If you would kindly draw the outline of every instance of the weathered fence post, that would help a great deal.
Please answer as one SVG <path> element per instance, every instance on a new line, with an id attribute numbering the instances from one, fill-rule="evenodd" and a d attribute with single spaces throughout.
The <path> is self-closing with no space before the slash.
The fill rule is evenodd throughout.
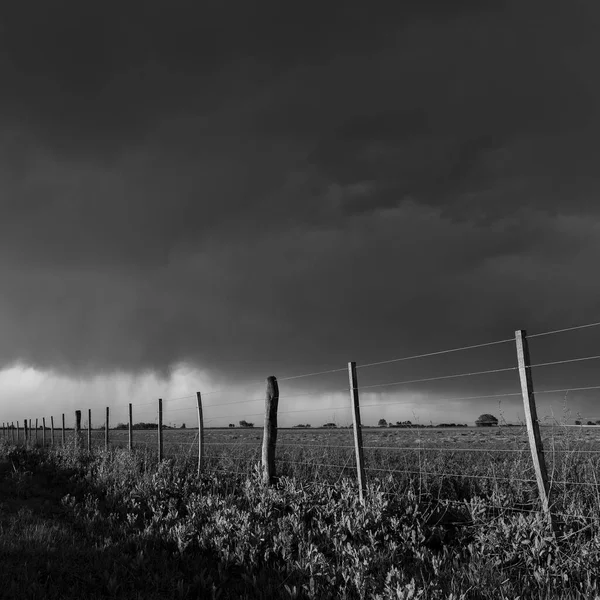
<path id="1" fill-rule="evenodd" d="M 362 430 L 359 400 L 359 393 L 356 368 L 356 362 L 353 361 L 348 363 L 349 383 L 352 406 L 354 437 L 357 473 L 359 490 L 359 498 L 361 503 L 364 503 L 364 495 L 366 487 L 366 479 L 364 467 L 364 455 L 362 435 Z"/>
<path id="2" fill-rule="evenodd" d="M 65 433 L 65 415 L 66 414 L 62 413 L 62 428 L 61 432 L 62 444 L 63 449 L 65 446 L 65 440 L 66 442 Z"/>
<path id="3" fill-rule="evenodd" d="M 74 430 L 75 438 L 74 443 L 76 448 L 80 448 L 81 425 L 81 410 L 76 410 L 75 413 L 75 432 Z"/>
<path id="4" fill-rule="evenodd" d="M 37 446 L 38 440 L 38 427 L 39 427 L 38 423 L 38 419 L 36 417 L 35 428 L 36 432 L 35 433 L 35 443 Z"/>
<path id="5" fill-rule="evenodd" d="M 163 410 L 162 399 L 159 399 L 158 402 L 158 461 L 161 462 L 163 458 Z"/>
<path id="6" fill-rule="evenodd" d="M 546 466 L 535 401 L 533 383 L 530 365 L 530 358 L 528 344 L 525 330 L 517 330 L 515 333 L 518 365 L 528 436 L 538 487 L 543 509 L 547 516 L 554 531 L 555 528 L 553 518 L 550 508 L 550 491 Z"/>
<path id="7" fill-rule="evenodd" d="M 42 444 L 45 449 L 46 446 L 46 432 L 45 417 L 43 417 L 42 420 Z"/>
<path id="8" fill-rule="evenodd" d="M 105 450 L 109 450 L 109 421 L 110 411 L 109 407 L 106 407 L 106 412 L 105 433 Z"/>
<path id="9" fill-rule="evenodd" d="M 129 412 L 128 435 L 128 448 L 130 452 L 132 451 L 133 447 L 133 424 L 132 409 L 132 405 L 133 404 L 129 403 Z"/>
<path id="10" fill-rule="evenodd" d="M 198 474 L 199 476 L 203 469 L 204 447 L 203 415 L 201 397 L 201 393 L 197 391 L 197 405 L 198 427 Z"/>
<path id="11" fill-rule="evenodd" d="M 54 430 L 54 423 L 53 416 L 50 417 L 51 421 L 51 445 L 53 448 L 55 443 Z"/>
<path id="12" fill-rule="evenodd" d="M 17 421 L 17 444 L 21 443 L 20 442 L 20 428 L 19 421 Z"/>
<path id="13" fill-rule="evenodd" d="M 88 418 L 87 439 L 87 448 L 88 452 L 91 452 L 92 440 L 92 432 L 91 413 L 91 409 L 88 409 Z"/>
<path id="14" fill-rule="evenodd" d="M 12 443 L 15 443 L 15 431 L 14 422 L 11 422 L 11 439 Z"/>
<path id="15" fill-rule="evenodd" d="M 27 419 L 25 419 L 24 422 L 24 431 L 25 441 L 25 445 L 28 446 L 29 438 L 28 426 Z"/>
<path id="16" fill-rule="evenodd" d="M 269 376 L 267 379 L 267 385 L 265 403 L 265 413 L 262 456 L 263 482 L 268 485 L 274 482 L 276 478 L 275 458 L 277 435 L 277 416 L 279 396 L 278 382 L 275 376 Z"/>

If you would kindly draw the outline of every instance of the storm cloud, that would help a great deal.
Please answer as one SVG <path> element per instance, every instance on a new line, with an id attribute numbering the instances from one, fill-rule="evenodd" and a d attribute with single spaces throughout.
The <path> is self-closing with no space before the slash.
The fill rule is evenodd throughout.
<path id="1" fill-rule="evenodd" d="M 150 373 L 166 376 L 183 363 L 230 382 L 343 366 L 349 360 L 365 362 L 508 337 L 520 328 L 538 331 L 598 320 L 600 286 L 592 273 L 600 253 L 598 112 L 600 85 L 593 75 L 599 45 L 600 10 L 594 3 L 576 0 L 566 8 L 558 2 L 403 2 L 401 8 L 387 3 L 302 3 L 293 12 L 279 3 L 106 2 L 94 7 L 71 1 L 2 7 L 0 18 L 0 128 L 0 364 L 29 366 L 71 377 Z M 571 354 L 597 353 L 590 335 L 570 348 Z M 550 342 L 539 349 L 537 357 L 563 356 L 561 347 Z M 470 357 L 456 369 L 485 367 L 483 356 Z M 499 353 L 489 357 L 490 369 L 505 360 Z M 432 373 L 448 363 L 433 360 L 426 368 Z M 583 371 L 569 371 L 572 381 L 582 381 Z"/>

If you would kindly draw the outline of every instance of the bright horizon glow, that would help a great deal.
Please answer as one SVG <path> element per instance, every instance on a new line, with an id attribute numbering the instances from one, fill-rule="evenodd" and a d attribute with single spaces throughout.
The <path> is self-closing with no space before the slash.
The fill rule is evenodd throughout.
<path id="1" fill-rule="evenodd" d="M 74 410 L 82 410 L 85 420 L 88 408 L 92 410 L 92 426 L 100 426 L 104 421 L 104 407 L 111 407 L 111 427 L 128 421 L 128 404 L 133 403 L 133 422 L 155 422 L 157 417 L 157 399 L 163 397 L 163 421 L 166 425 L 197 427 L 196 391 L 208 390 L 202 395 L 205 427 L 219 427 L 245 420 L 261 428 L 264 420 L 264 398 L 266 382 L 221 386 L 207 373 L 186 365 L 179 365 L 166 380 L 153 373 L 138 375 L 121 374 L 101 375 L 88 378 L 74 378 L 25 366 L 14 366 L 0 371 L 0 424 L 52 416 L 56 419 L 65 412 L 67 424 L 74 422 Z M 472 424 L 480 414 L 491 413 L 509 423 L 523 422 L 520 396 L 506 398 L 499 404 L 497 399 L 485 399 L 474 401 L 453 401 L 442 395 L 404 390 L 400 391 L 372 392 L 366 391 L 360 394 L 362 424 L 366 426 L 375 426 L 382 417 L 389 423 L 406 420 L 423 425 L 446 423 Z M 278 425 L 285 427 L 308 423 L 313 427 L 319 427 L 328 422 L 335 422 L 339 427 L 352 424 L 349 394 L 342 390 L 330 392 L 292 386 L 287 381 L 279 402 Z M 549 403 L 544 400 L 543 410 L 538 406 L 539 417 L 562 414 L 562 401 Z M 570 410 L 576 411 L 575 403 Z"/>

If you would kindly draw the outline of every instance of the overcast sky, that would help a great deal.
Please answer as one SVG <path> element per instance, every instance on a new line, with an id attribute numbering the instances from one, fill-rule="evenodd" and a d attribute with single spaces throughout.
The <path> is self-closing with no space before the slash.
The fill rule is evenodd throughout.
<path id="1" fill-rule="evenodd" d="M 600 4 L 589 0 L 504 1 L 304 2 L 293 8 L 280 2 L 105 2 L 94 4 L 68 0 L 61 2 L 8 3 L 0 8 L 0 365 L 0 421 L 111 406 L 125 414 L 126 402 L 148 403 L 163 395 L 172 411 L 197 390 L 226 390 L 205 398 L 208 405 L 262 397 L 267 375 L 282 377 L 428 352 L 510 338 L 522 327 L 532 333 L 600 321 L 599 111 Z M 511 372 L 371 390 L 364 403 L 403 402 L 368 411 L 364 419 L 472 422 L 481 412 L 499 412 L 497 399 L 449 402 L 442 399 L 519 392 L 517 373 Z M 479 350 L 359 370 L 360 383 L 367 385 L 516 366 L 513 342 Z M 286 410 L 332 407 L 332 412 L 289 414 L 289 423 L 347 418 L 334 408 L 348 403 L 346 372 L 280 382 Z M 600 327 L 531 340 L 533 363 L 600 354 Z M 539 390 L 600 385 L 598 360 L 536 371 L 533 378 Z M 599 392 L 569 392 L 569 408 L 600 418 Z M 260 420 L 261 400 L 250 407 L 212 408 L 214 418 Z M 563 405 L 563 393 L 538 398 L 545 414 Z M 518 419 L 519 397 L 506 397 L 507 420 Z M 172 421 L 193 420 L 193 412 L 172 412 Z"/>

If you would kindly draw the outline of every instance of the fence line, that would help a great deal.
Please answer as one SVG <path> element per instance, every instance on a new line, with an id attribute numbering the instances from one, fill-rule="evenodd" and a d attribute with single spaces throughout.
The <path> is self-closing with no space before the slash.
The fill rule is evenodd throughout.
<path id="1" fill-rule="evenodd" d="M 543 449 L 531 375 L 533 368 L 600 359 L 600 354 L 537 364 L 530 363 L 527 339 L 599 325 L 600 322 L 527 336 L 524 330 L 517 331 L 514 338 L 360 365 L 348 362 L 349 388 L 324 392 L 312 392 L 280 396 L 276 377 L 268 377 L 266 398 L 253 398 L 205 406 L 204 411 L 221 407 L 266 401 L 266 411 L 243 414 L 247 417 L 265 415 L 265 422 L 262 437 L 253 442 L 212 441 L 206 437 L 201 394 L 182 396 L 168 400 L 175 401 L 197 398 L 195 405 L 164 409 L 163 400 L 128 405 L 128 450 L 133 452 L 133 442 L 145 448 L 156 447 L 159 461 L 163 459 L 166 448 L 175 449 L 168 454 L 192 458 L 193 447 L 198 447 L 198 473 L 209 467 L 211 472 L 227 471 L 216 468 L 222 460 L 238 463 L 262 463 L 263 482 L 268 485 L 277 481 L 276 465 L 310 466 L 314 468 L 356 469 L 357 492 L 362 502 L 369 489 L 367 475 L 375 473 L 414 475 L 430 477 L 536 483 L 543 509 L 551 521 L 560 514 L 553 511 L 551 499 L 555 486 L 600 487 L 597 482 L 549 479 L 544 457 L 550 454 L 600 454 L 600 450 L 559 448 Z M 421 454 L 425 452 L 448 453 L 482 453 L 512 456 L 526 454 L 528 449 L 427 446 L 364 445 L 360 409 L 405 404 L 401 401 L 359 405 L 359 391 L 393 386 L 437 381 L 499 373 L 519 370 L 521 392 L 447 398 L 435 401 L 462 401 L 523 396 L 529 445 L 536 478 L 530 479 L 470 473 L 457 473 L 431 470 L 432 464 L 420 465 L 418 470 L 387 468 L 369 465 L 369 452 L 404 453 Z M 502 344 L 516 342 L 518 366 L 359 386 L 356 375 L 358 369 Z M 280 438 L 277 446 L 278 415 L 339 410 L 350 410 L 354 424 L 347 429 L 354 439 L 354 445 L 318 443 L 293 443 Z M 163 423 L 164 414 L 196 410 L 198 415 L 198 432 L 193 442 L 181 442 L 162 439 L 167 429 Z M 305 397 L 322 398 L 324 393 L 349 393 L 349 402 L 342 406 L 321 406 L 279 411 L 278 400 Z M 316 460 L 297 460 L 284 450 L 299 447 L 311 451 L 335 448 L 343 451 L 354 450 L 345 464 Z M 139 430 L 133 428 L 133 407 L 145 407 L 155 405 L 157 426 L 146 431 L 156 437 L 156 442 L 140 439 Z M 20 444 L 33 445 L 31 420 L 26 419 L 21 429 L 19 421 L 2 424 L 2 438 Z M 104 428 L 104 450 L 126 442 L 111 438 L 110 415 L 111 407 L 118 411 L 122 406 L 107 407 Z M 81 411 L 77 409 L 69 442 L 82 451 Z M 92 410 L 88 408 L 87 431 L 87 451 L 97 448 L 101 430 L 92 430 Z M 42 446 L 55 446 L 54 418 L 50 416 L 50 445 L 46 435 L 46 416 L 41 419 Z M 338 368 L 285 377 L 278 381 L 284 381 L 341 372 L 347 369 Z M 252 447 L 251 455 L 237 457 L 230 452 L 212 453 L 217 446 L 230 449 Z M 542 394 L 600 389 L 599 385 L 537 391 Z M 67 445 L 64 413 L 62 419 L 62 447 Z M 231 416 L 210 414 L 209 422 Z M 35 439 L 37 444 L 39 427 L 36 418 Z M 420 433 L 422 425 L 413 429 Z M 283 451 L 277 456 L 276 448 Z"/>

